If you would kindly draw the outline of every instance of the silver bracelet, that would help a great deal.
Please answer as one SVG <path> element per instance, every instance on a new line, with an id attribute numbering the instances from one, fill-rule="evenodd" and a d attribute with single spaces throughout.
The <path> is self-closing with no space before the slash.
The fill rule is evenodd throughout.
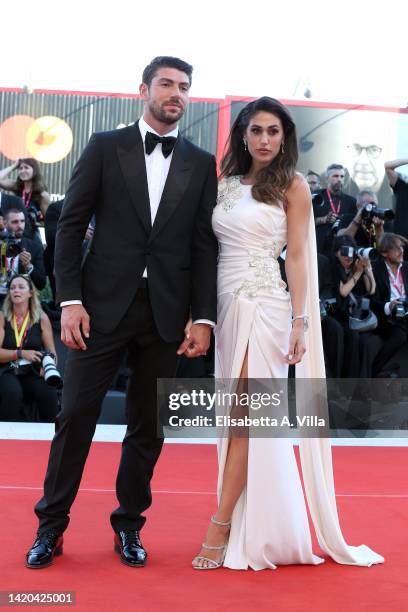
<path id="1" fill-rule="evenodd" d="M 299 316 L 292 317 L 292 328 L 293 326 L 293 322 L 298 319 L 302 319 L 304 324 L 304 329 L 305 333 L 308 329 L 309 325 L 309 316 L 304 314 L 302 315 L 297 315 Z"/>

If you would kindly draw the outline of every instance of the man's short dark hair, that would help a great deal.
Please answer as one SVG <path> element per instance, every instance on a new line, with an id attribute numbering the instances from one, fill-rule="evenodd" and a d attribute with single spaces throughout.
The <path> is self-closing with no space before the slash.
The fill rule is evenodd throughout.
<path id="1" fill-rule="evenodd" d="M 24 212 L 22 209 L 14 208 L 9 208 L 11 209 L 7 209 L 4 215 L 4 217 L 7 221 L 10 215 L 11 214 L 23 214 L 24 216 Z"/>
<path id="2" fill-rule="evenodd" d="M 328 173 L 334 170 L 341 170 L 345 171 L 345 169 L 343 165 L 337 163 L 333 163 L 329 165 L 326 170 L 326 175 L 330 174 Z"/>
<path id="3" fill-rule="evenodd" d="M 164 67 L 176 69 L 187 74 L 191 86 L 193 67 L 184 61 L 176 57 L 168 56 L 158 56 L 153 59 L 148 66 L 145 67 L 142 77 L 142 82 L 150 87 L 152 80 L 159 69 Z"/>

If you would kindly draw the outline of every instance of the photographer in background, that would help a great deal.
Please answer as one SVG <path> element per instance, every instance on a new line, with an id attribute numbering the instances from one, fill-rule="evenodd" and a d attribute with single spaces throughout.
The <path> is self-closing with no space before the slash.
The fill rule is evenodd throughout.
<path id="1" fill-rule="evenodd" d="M 39 223 L 43 219 L 50 203 L 50 197 L 40 170 L 39 162 L 32 158 L 22 158 L 17 160 L 14 164 L 0 171 L 0 188 L 7 190 L 22 198 L 25 207 L 28 213 L 34 215 Z M 9 178 L 14 170 L 17 170 L 17 178 L 13 179 Z"/>
<path id="2" fill-rule="evenodd" d="M 29 275 L 33 283 L 38 290 L 44 289 L 46 282 L 46 277 L 43 258 L 43 249 L 37 242 L 24 237 L 25 219 L 24 213 L 16 209 L 9 209 L 5 215 L 5 229 L 0 236 L 0 295 L 4 297 L 7 292 L 7 284 L 15 274 L 25 274 Z"/>
<path id="3" fill-rule="evenodd" d="M 334 316 L 336 304 L 336 289 L 334 285 L 332 271 L 329 258 L 323 255 L 318 253 L 318 269 L 319 291 L 322 336 L 327 378 L 340 378 L 342 374 L 344 355 L 344 331 L 342 325 Z"/>
<path id="4" fill-rule="evenodd" d="M 408 165 L 408 159 L 396 159 L 398 160 L 387 161 L 384 165 L 390 186 L 394 192 L 395 200 L 395 211 L 394 232 L 408 239 L 408 183 L 396 172 L 396 168 L 401 166 Z"/>
<path id="5" fill-rule="evenodd" d="M 336 288 L 337 298 L 335 317 L 343 327 L 344 333 L 344 351 L 345 357 L 343 369 L 343 376 L 347 378 L 369 378 L 371 374 L 371 367 L 368 343 L 370 332 L 366 331 L 361 332 L 350 328 L 349 322 L 350 310 L 350 293 L 355 297 L 373 296 L 376 286 L 372 270 L 371 263 L 368 257 L 359 255 L 357 244 L 351 236 L 341 236 L 335 238 L 333 244 L 333 251 L 334 255 L 332 262 L 333 280 Z"/>
<path id="6" fill-rule="evenodd" d="M 39 234 L 37 225 L 32 223 L 32 220 L 28 214 L 22 199 L 19 197 L 0 191 L 0 214 L 3 218 L 8 210 L 12 209 L 24 212 L 26 224 L 25 225 L 24 236 L 37 242 L 42 246 L 41 236 Z M 4 229 L 2 226 L 0 231 Z"/>
<path id="7" fill-rule="evenodd" d="M 313 194 L 321 191 L 321 186 L 320 175 L 311 170 L 309 170 L 305 176 L 307 182 L 309 186 L 311 194 Z"/>
<path id="8" fill-rule="evenodd" d="M 34 286 L 29 278 L 18 274 L 12 280 L 0 316 L 0 421 L 20 421 L 25 401 L 35 401 L 41 422 L 54 422 L 58 410 L 57 393 L 55 388 L 46 384 L 42 374 L 43 351 L 56 354 L 51 324 L 47 316 L 41 309 L 40 303 Z"/>
<path id="9" fill-rule="evenodd" d="M 407 303 L 408 289 L 408 263 L 403 261 L 404 244 L 406 240 L 401 236 L 391 233 L 385 233 L 380 243 L 379 248 L 381 256 L 373 264 L 373 270 L 376 281 L 376 290 L 373 302 L 373 308 L 379 320 L 378 332 L 385 342 L 373 361 L 373 376 L 382 377 L 391 374 L 383 371 L 385 365 L 399 349 L 407 343 L 408 335 L 408 321 L 407 317 L 408 309 Z"/>
<path id="10" fill-rule="evenodd" d="M 329 256 L 331 253 L 333 241 L 339 223 L 338 219 L 344 215 L 355 215 L 357 211 L 355 198 L 342 192 L 345 176 L 345 170 L 343 166 L 339 164 L 332 164 L 327 167 L 326 174 L 327 189 L 312 194 L 313 209 L 315 220 L 317 248 L 318 252 Z"/>
<path id="11" fill-rule="evenodd" d="M 372 191 L 367 189 L 360 192 L 357 197 L 357 214 L 350 219 L 348 214 L 342 219 L 337 236 L 347 235 L 353 237 L 360 247 L 369 247 L 378 248 L 378 245 L 384 233 L 384 222 L 391 222 L 394 218 L 394 212 L 390 209 L 383 209 L 378 207 L 378 202 L 376 194 Z"/>

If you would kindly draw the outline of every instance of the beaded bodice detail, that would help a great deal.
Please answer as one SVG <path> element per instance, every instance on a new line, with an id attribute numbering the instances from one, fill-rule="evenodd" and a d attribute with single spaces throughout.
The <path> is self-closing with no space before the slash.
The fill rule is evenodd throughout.
<path id="1" fill-rule="evenodd" d="M 281 278 L 278 258 L 286 243 L 287 233 L 286 214 L 281 206 L 264 204 L 255 200 L 252 195 L 250 185 L 242 185 L 239 175 L 222 180 L 219 185 L 217 204 L 213 214 L 213 228 L 219 242 L 220 251 L 218 267 L 218 293 L 232 292 L 235 297 L 256 298 L 272 291 L 286 292 L 286 285 Z"/>

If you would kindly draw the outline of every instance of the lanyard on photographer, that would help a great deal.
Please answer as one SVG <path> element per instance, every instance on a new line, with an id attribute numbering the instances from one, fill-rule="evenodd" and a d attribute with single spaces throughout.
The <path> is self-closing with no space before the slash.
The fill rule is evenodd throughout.
<path id="1" fill-rule="evenodd" d="M 22 196 L 22 198 L 24 202 L 25 208 L 28 208 L 29 205 L 31 200 L 32 195 L 32 191 L 29 192 L 23 191 Z"/>
<path id="2" fill-rule="evenodd" d="M 326 190 L 331 208 L 334 213 L 338 215 L 340 211 L 341 205 L 341 201 L 340 199 L 337 208 L 335 206 L 330 192 L 329 189 L 326 189 Z"/>
<path id="3" fill-rule="evenodd" d="M 400 264 L 398 271 L 396 275 L 395 276 L 391 269 L 387 264 L 387 268 L 389 273 L 390 283 L 394 288 L 401 298 L 402 297 L 403 297 L 405 292 L 404 290 L 404 286 L 402 276 L 402 267 Z"/>
<path id="4" fill-rule="evenodd" d="M 5 278 L 7 275 L 7 244 L 5 241 L 1 243 L 0 252 L 0 278 Z"/>
<path id="5" fill-rule="evenodd" d="M 20 330 L 18 330 L 18 328 L 15 313 L 13 316 L 13 324 L 14 332 L 16 343 L 16 348 L 20 349 L 24 340 L 28 330 L 27 328 L 29 320 L 29 313 L 28 311 L 26 315 Z"/>

